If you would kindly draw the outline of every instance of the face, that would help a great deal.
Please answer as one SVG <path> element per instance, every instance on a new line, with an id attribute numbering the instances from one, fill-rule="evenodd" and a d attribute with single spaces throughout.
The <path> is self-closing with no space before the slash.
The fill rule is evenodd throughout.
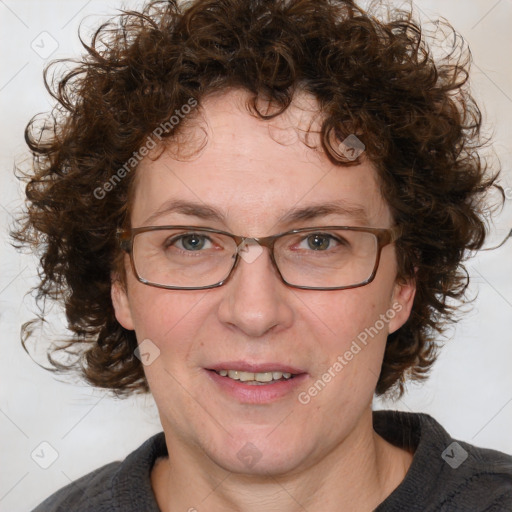
<path id="1" fill-rule="evenodd" d="M 149 339 L 160 355 L 144 368 L 171 450 L 196 461 L 239 472 L 280 474 L 303 470 L 350 441 L 356 444 L 371 431 L 371 403 L 381 366 L 387 335 L 400 327 L 407 319 L 415 292 L 412 283 L 396 283 L 396 258 L 393 244 L 382 249 L 381 261 L 374 281 L 364 287 L 332 291 L 302 290 L 289 287 L 280 280 L 266 249 L 253 261 L 241 259 L 232 277 L 221 287 L 205 290 L 165 290 L 140 283 L 134 276 L 126 255 L 126 285 L 113 284 L 113 300 L 118 321 L 127 329 L 134 329 L 139 343 Z M 312 100 L 299 95 L 291 108 L 270 123 L 253 117 L 243 108 L 244 92 L 234 91 L 205 100 L 200 123 L 206 134 L 206 145 L 192 158 L 178 158 L 175 152 L 166 151 L 156 160 L 145 159 L 138 168 L 131 220 L 132 227 L 155 225 L 190 225 L 214 228 L 249 237 L 262 237 L 297 228 L 331 225 L 365 226 L 385 228 L 393 226 L 389 208 L 380 193 L 375 170 L 363 157 L 361 165 L 350 167 L 334 167 L 320 150 L 306 146 L 295 128 L 315 125 Z M 212 369 L 292 373 L 297 375 L 285 381 L 252 386 L 217 374 Z M 285 216 L 298 210 L 334 203 L 342 207 L 338 211 L 287 222 Z M 172 202 L 178 200 L 204 208 L 172 208 Z M 216 217 L 205 211 L 205 206 L 217 212 Z"/>

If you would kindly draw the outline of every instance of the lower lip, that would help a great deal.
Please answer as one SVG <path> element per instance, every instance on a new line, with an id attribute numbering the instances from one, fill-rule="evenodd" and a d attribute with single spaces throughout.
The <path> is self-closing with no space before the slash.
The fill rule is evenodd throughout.
<path id="1" fill-rule="evenodd" d="M 307 374 L 301 374 L 287 380 L 277 381 L 276 382 L 262 385 L 253 385 L 226 377 L 221 376 L 214 371 L 210 370 L 206 370 L 208 375 L 219 388 L 225 393 L 235 398 L 242 403 L 261 404 L 275 401 L 290 394 L 298 388 L 304 381 L 307 377 Z"/>

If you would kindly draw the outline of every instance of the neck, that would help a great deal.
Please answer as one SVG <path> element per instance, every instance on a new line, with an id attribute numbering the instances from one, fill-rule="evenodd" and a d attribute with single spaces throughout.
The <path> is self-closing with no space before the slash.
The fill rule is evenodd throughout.
<path id="1" fill-rule="evenodd" d="M 160 459 L 155 465 L 151 477 L 153 487 L 159 507 L 163 512 L 202 511 L 200 510 L 235 512 L 242 510 L 246 512 L 274 511 L 285 512 L 297 511 L 298 504 L 306 510 L 332 510 L 334 502 L 336 510 L 349 510 L 353 512 L 367 512 L 378 506 L 402 481 L 412 461 L 412 454 L 392 445 L 374 432 L 372 425 L 371 409 L 369 410 L 348 437 L 324 457 L 308 467 L 292 474 L 278 475 L 260 475 L 238 474 L 227 471 L 218 466 L 201 451 L 194 451 L 178 442 L 166 433 L 166 440 L 171 458 Z"/>

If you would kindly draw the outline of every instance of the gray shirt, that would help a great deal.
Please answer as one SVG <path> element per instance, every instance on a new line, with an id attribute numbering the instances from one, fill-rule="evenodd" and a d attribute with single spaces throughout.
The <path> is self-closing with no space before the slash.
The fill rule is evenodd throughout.
<path id="1" fill-rule="evenodd" d="M 390 411 L 375 411 L 374 416 L 374 430 L 392 444 L 415 451 L 413 461 L 403 481 L 373 512 L 512 512 L 512 457 L 501 452 L 476 447 L 461 441 L 454 441 L 436 420 L 425 414 Z M 114 462 L 94 471 L 59 490 L 36 508 L 33 512 L 160 512 L 151 486 L 150 473 L 157 458 L 167 456 L 164 433 L 153 436 L 121 462 Z"/>

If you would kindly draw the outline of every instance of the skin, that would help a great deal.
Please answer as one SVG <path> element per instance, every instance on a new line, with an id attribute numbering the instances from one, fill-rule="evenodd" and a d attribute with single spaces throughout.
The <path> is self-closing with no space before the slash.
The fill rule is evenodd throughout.
<path id="1" fill-rule="evenodd" d="M 160 356 L 144 369 L 158 408 L 170 456 L 157 462 L 150 477 L 161 510 L 170 512 L 190 510 L 227 511 L 372 510 L 402 482 L 413 455 L 384 441 L 372 428 L 371 404 L 382 362 L 387 336 L 407 321 L 414 297 L 414 282 L 397 283 L 395 247 L 385 246 L 375 280 L 367 286 L 330 292 L 292 289 L 280 281 L 266 251 L 252 263 L 241 260 L 235 273 L 224 286 L 210 290 L 184 291 L 158 289 L 136 281 L 126 256 L 126 284 L 115 281 L 111 291 L 117 319 L 126 328 L 135 330 L 139 342 L 148 338 L 160 349 Z M 207 98 L 202 104 L 202 115 L 186 128 L 194 134 L 200 124 L 206 134 L 202 148 L 193 158 L 179 158 L 175 151 L 167 150 L 157 159 L 146 158 L 138 168 L 131 218 L 132 226 L 179 224 L 208 226 L 251 237 L 266 236 L 294 228 L 327 225 L 363 225 L 361 220 L 347 214 L 326 215 L 290 225 L 281 223 L 280 217 L 294 208 L 340 200 L 363 208 L 367 218 L 364 225 L 384 228 L 393 226 L 390 210 L 381 195 L 374 167 L 363 157 L 360 166 L 335 167 L 320 150 L 305 146 L 295 128 L 319 127 L 313 99 L 299 94 L 287 112 L 269 122 L 252 117 L 243 106 L 247 95 L 236 90 Z M 227 360 L 276 361 L 305 370 L 308 375 L 299 390 L 270 403 L 246 404 L 221 391 L 208 377 L 204 369 Z M 376 321 L 396 304 L 402 308 L 368 344 L 305 406 L 297 400 L 297 392 L 306 391 L 348 348 L 357 335 Z M 181 213 L 165 213 L 147 222 L 170 198 L 210 205 L 223 212 L 224 220 L 203 219 Z M 262 456 L 251 468 L 236 456 L 246 442 L 251 442 Z"/>

